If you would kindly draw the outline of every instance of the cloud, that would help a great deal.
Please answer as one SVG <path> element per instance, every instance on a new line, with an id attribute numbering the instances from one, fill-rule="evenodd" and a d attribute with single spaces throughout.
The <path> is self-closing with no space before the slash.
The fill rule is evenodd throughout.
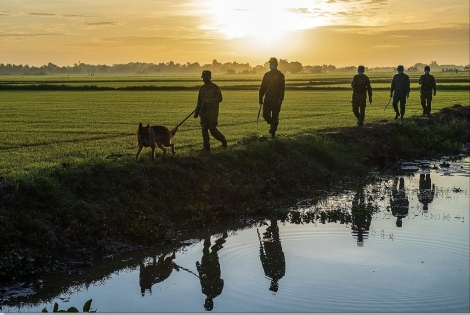
<path id="1" fill-rule="evenodd" d="M 112 25 L 110 26 L 122 25 L 122 23 L 116 22 L 88 22 L 90 23 L 85 23 L 82 25 L 91 26 L 105 26 Z"/>

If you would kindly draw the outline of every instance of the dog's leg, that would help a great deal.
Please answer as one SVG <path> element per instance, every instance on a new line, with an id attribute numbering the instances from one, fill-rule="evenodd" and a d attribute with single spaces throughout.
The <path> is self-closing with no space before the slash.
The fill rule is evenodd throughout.
<path id="1" fill-rule="evenodd" d="M 176 151 L 175 153 L 174 144 L 172 143 L 171 142 L 170 146 L 172 150 L 172 154 L 175 155 Z"/>
<path id="2" fill-rule="evenodd" d="M 158 143 L 157 146 L 164 152 L 165 156 L 166 154 L 167 149 L 164 147 L 162 143 Z"/>
<path id="3" fill-rule="evenodd" d="M 141 144 L 138 148 L 138 150 L 136 156 L 135 161 L 139 161 L 139 158 L 141 153 L 143 149 L 143 147 Z"/>
<path id="4" fill-rule="evenodd" d="M 155 150 L 156 148 L 154 144 L 151 148 L 152 148 L 152 159 L 155 160 L 155 154 L 156 156 Z"/>

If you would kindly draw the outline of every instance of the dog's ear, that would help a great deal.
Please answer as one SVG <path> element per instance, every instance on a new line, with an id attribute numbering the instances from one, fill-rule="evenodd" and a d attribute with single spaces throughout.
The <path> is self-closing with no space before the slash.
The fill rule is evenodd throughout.
<path id="1" fill-rule="evenodd" d="M 149 122 L 146 127 L 148 128 L 149 126 Z"/>
<path id="2" fill-rule="evenodd" d="M 139 124 L 139 129 L 142 129 L 143 126 L 141 122 Z"/>

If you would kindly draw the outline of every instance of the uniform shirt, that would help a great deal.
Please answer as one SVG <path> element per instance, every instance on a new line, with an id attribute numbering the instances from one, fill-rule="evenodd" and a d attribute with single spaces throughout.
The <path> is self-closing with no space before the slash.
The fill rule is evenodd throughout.
<path id="1" fill-rule="evenodd" d="M 276 69 L 274 69 L 264 74 L 261 86 L 259 92 L 259 103 L 263 103 L 263 97 L 265 97 L 265 101 L 271 102 L 278 101 L 283 101 L 284 97 L 285 87 L 285 77 L 283 73 Z"/>
<path id="2" fill-rule="evenodd" d="M 355 75 L 351 84 L 351 86 L 353 89 L 355 93 L 364 93 L 367 91 L 369 98 L 372 97 L 372 89 L 371 87 L 369 77 L 364 74 L 360 75 Z"/>
<path id="3" fill-rule="evenodd" d="M 199 90 L 198 99 L 196 110 L 196 113 L 202 117 L 218 117 L 219 111 L 219 103 L 223 100 L 221 92 L 219 86 L 212 82 L 202 85 Z"/>
<path id="4" fill-rule="evenodd" d="M 425 74 L 420 76 L 419 83 L 421 85 L 420 90 L 423 91 L 429 91 L 434 90 L 432 91 L 436 92 L 436 85 L 434 76 L 429 74 Z"/>
<path id="5" fill-rule="evenodd" d="M 399 74 L 395 74 L 392 80 L 391 88 L 390 92 L 396 91 L 400 91 L 408 93 L 410 92 L 410 83 L 409 76 L 406 74 L 403 73 Z"/>

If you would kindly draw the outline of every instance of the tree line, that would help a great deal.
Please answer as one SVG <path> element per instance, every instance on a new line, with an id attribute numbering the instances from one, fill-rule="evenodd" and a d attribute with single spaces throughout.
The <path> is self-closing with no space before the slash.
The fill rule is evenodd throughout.
<path id="1" fill-rule="evenodd" d="M 156 74 L 160 73 L 177 74 L 195 74 L 199 73 L 203 70 L 210 70 L 214 73 L 221 74 L 248 74 L 263 73 L 269 70 L 269 66 L 268 62 L 262 65 L 252 66 L 248 63 L 229 62 L 221 63 L 214 59 L 211 63 L 202 65 L 197 62 L 193 63 L 189 62 L 182 64 L 171 61 L 164 63 L 152 63 L 132 62 L 125 64 L 114 64 L 110 66 L 105 64 L 94 65 L 83 63 L 79 61 L 72 66 L 59 66 L 50 62 L 46 65 L 37 67 L 35 66 L 7 64 L 0 63 L 0 75 L 47 75 L 58 74 L 62 75 L 77 74 L 85 74 L 89 75 L 100 74 Z M 357 71 L 357 65 L 344 67 L 337 67 L 333 65 L 311 65 L 304 66 L 299 61 L 290 62 L 286 59 L 280 59 L 278 68 L 283 72 L 296 73 L 320 73 L 343 72 L 353 72 Z M 452 65 L 440 66 L 434 61 L 429 64 L 433 67 L 433 71 L 439 71 L 446 68 L 455 68 L 463 71 L 465 67 Z M 366 71 L 375 72 L 391 72 L 396 70 L 395 67 L 376 67 L 370 68 L 366 67 Z M 418 63 L 413 66 L 407 68 L 408 71 L 423 71 L 425 64 Z"/>

